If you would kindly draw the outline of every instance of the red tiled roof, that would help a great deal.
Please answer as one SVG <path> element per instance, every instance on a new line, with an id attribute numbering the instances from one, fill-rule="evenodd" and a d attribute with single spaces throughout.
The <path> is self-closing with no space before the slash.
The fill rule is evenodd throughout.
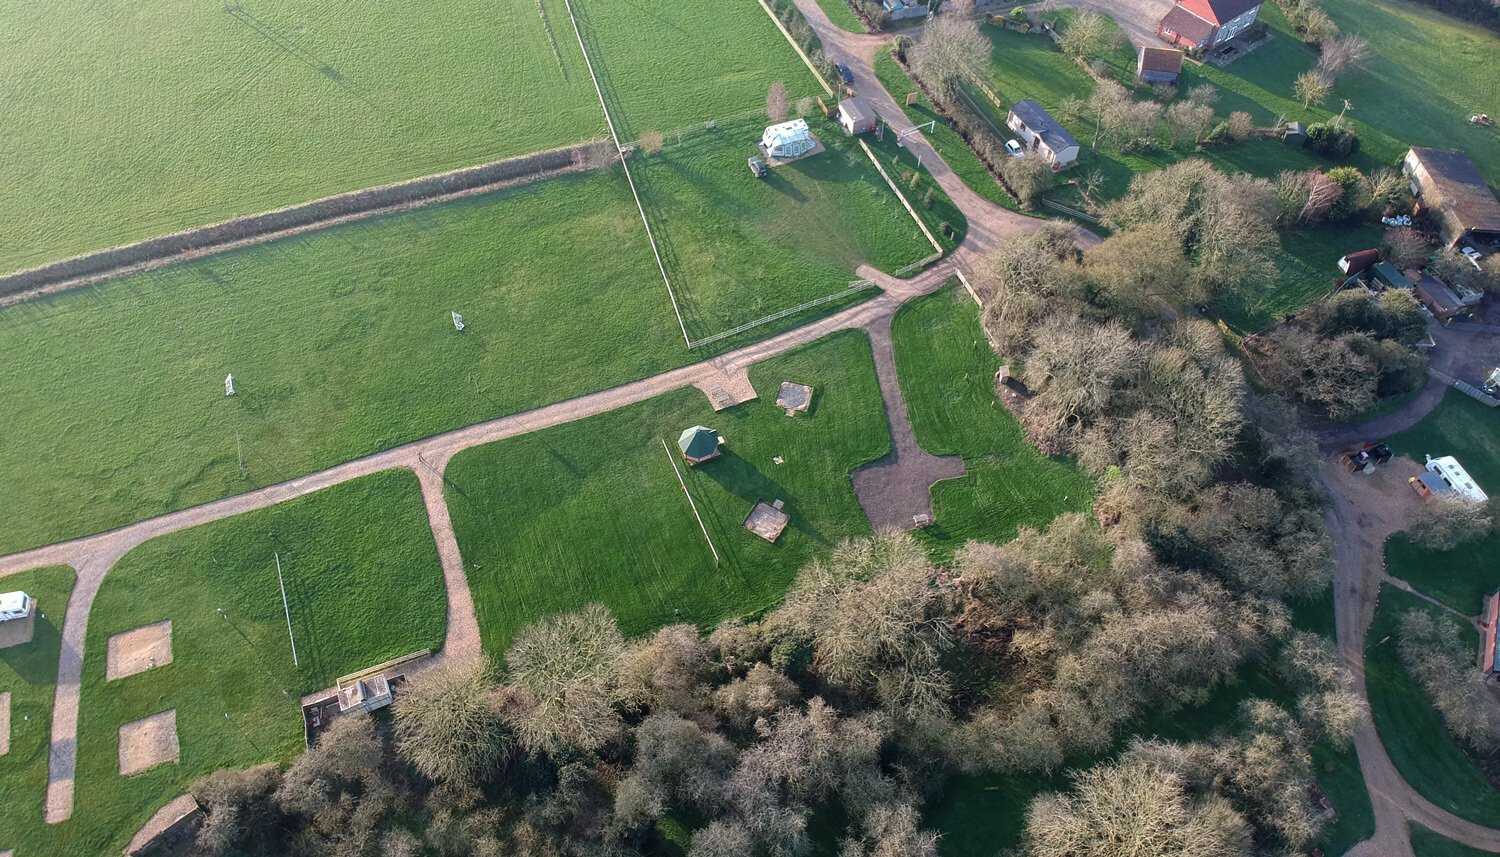
<path id="1" fill-rule="evenodd" d="M 1262 6 L 1262 0 L 1179 0 L 1179 6 L 1212 23 L 1221 25 L 1250 10 Z"/>
<path id="2" fill-rule="evenodd" d="M 1182 51 L 1175 49 L 1168 49 L 1149 47 L 1144 47 L 1140 60 L 1140 70 L 1176 74 L 1181 72 L 1183 57 Z"/>
<path id="3" fill-rule="evenodd" d="M 1196 15 L 1180 5 L 1175 7 L 1160 21 L 1160 26 L 1195 45 L 1203 41 L 1213 30 L 1214 24 Z"/>

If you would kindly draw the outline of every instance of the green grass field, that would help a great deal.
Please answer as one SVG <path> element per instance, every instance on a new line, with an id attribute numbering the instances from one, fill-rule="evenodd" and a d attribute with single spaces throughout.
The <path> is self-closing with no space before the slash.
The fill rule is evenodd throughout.
<path id="1" fill-rule="evenodd" d="M 799 567 L 845 538 L 870 534 L 869 526 L 853 494 L 848 471 L 888 453 L 890 440 L 867 339 L 859 332 L 843 332 L 751 368 L 751 379 L 760 398 L 716 414 L 697 389 L 682 390 L 587 420 L 467 450 L 454 457 L 447 470 L 449 507 L 466 564 L 486 649 L 500 655 L 523 624 L 553 612 L 600 601 L 611 608 L 628 637 L 674 621 L 710 626 L 725 617 L 756 612 L 776 604 Z M 674 445 L 681 431 L 697 423 L 717 429 L 727 441 L 722 457 L 688 470 Z M 777 544 L 769 544 L 741 527 L 756 501 L 784 500 L 792 521 Z M 773 402 L 783 379 L 816 387 L 812 413 L 788 418 Z M 674 473 L 661 439 L 666 439 L 723 563 L 717 567 Z"/>
<path id="2" fill-rule="evenodd" d="M 1419 824 L 1411 823 L 1409 829 L 1412 848 L 1415 857 L 1484 857 L 1492 853 L 1467 846 L 1444 837 Z"/>
<path id="3" fill-rule="evenodd" d="M 856 33 L 867 33 L 867 29 L 850 7 L 844 0 L 817 0 L 818 5 L 824 12 L 835 26 Z"/>
<path id="4" fill-rule="evenodd" d="M 1456 619 L 1412 595 L 1385 584 L 1381 590 L 1381 602 L 1367 639 L 1366 676 L 1372 717 L 1388 754 L 1405 781 L 1430 802 L 1460 817 L 1481 824 L 1492 824 L 1500 815 L 1500 792 L 1488 782 L 1483 772 L 1469 760 L 1463 748 L 1448 734 L 1435 710 L 1405 668 L 1396 649 L 1400 619 L 1411 608 L 1430 611 L 1438 621 L 1457 623 Z M 1460 627 L 1463 638 L 1477 647 L 1477 633 L 1465 623 Z"/>
<path id="5" fill-rule="evenodd" d="M 0 396 L 7 406 L 6 444 L 0 445 L 0 513 L 7 521 L 0 553 L 101 530 L 289 478 L 438 432 L 586 393 L 702 358 L 684 347 L 627 185 L 617 173 L 569 177 L 327 230 L 153 271 L 0 310 Z M 463 312 L 468 330 L 455 332 L 449 310 Z M 224 375 L 236 377 L 236 397 L 224 397 Z M 243 452 L 244 477 L 237 460 L 236 437 Z"/>
<path id="6" fill-rule="evenodd" d="M 695 340 L 847 288 L 858 265 L 867 262 L 889 273 L 929 255 L 933 248 L 866 156 L 833 122 L 817 116 L 808 120 L 827 151 L 773 169 L 764 180 L 753 177 L 746 164 L 765 125 L 764 117 L 720 123 L 715 128 L 668 139 L 662 152 L 633 155 L 632 170 L 690 335 Z"/>
<path id="7" fill-rule="evenodd" d="M 0 9 L 0 52 L 8 72 L 0 77 L 0 102 L 6 105 L 5 156 L 0 164 L 0 269 L 7 271 L 74 254 L 336 193 L 591 139 L 607 130 L 562 0 L 440 0 L 434 3 L 311 3 L 300 0 L 241 0 L 232 14 L 219 1 L 186 4 L 157 0 L 109 9 L 79 0 L 67 0 L 44 8 L 10 4 Z"/>
<path id="8" fill-rule="evenodd" d="M 1013 539 L 1020 526 L 1042 527 L 1062 512 L 1087 510 L 1092 494 L 1092 481 L 1074 465 L 1044 456 L 1028 443 L 1016 419 L 998 401 L 992 383 L 1002 360 L 995 356 L 980 328 L 978 308 L 961 286 L 951 283 L 938 293 L 911 301 L 899 311 L 893 323 L 895 355 L 903 395 L 918 442 L 933 455 L 962 455 L 967 471 L 964 478 L 939 482 L 931 489 L 936 523 L 920 532 L 939 555 L 947 555 L 970 539 L 1000 543 Z"/>
<path id="9" fill-rule="evenodd" d="M 48 836 L 68 853 L 102 853 L 122 845 L 155 808 L 182 791 L 193 779 L 220 767 L 288 760 L 302 749 L 300 696 L 332 685 L 338 676 L 417 650 L 441 647 L 447 616 L 441 570 L 414 474 L 390 470 L 281 504 L 149 541 L 128 554 L 107 574 L 89 615 L 80 711 L 76 811 L 68 822 L 47 828 Z M 127 778 L 117 775 L 117 729 L 122 723 L 175 708 L 181 760 Z M 136 675 L 105 682 L 107 639 L 114 634 L 171 619 L 173 662 Z M 280 553 L 301 668 L 293 668 L 273 553 Z"/>
<path id="10" fill-rule="evenodd" d="M 1469 397 L 1454 393 L 1445 397 L 1438 407 L 1418 424 L 1387 439 L 1393 451 L 1421 462 L 1428 455 L 1435 457 L 1455 455 L 1483 489 L 1492 494 L 1500 491 L 1500 415 Z M 1400 535 L 1386 543 L 1386 560 L 1389 573 L 1410 583 L 1414 588 L 1465 614 L 1478 614 L 1483 596 L 1500 588 L 1500 573 L 1495 568 L 1494 555 L 1500 548 L 1500 536 L 1491 535 L 1446 551 L 1435 551 L 1410 544 Z"/>
<path id="11" fill-rule="evenodd" d="M 0 578 L 0 591 L 23 590 L 38 600 L 32 640 L 28 643 L 0 650 L 0 692 L 9 692 L 9 750 L 0 757 L 0 852 L 13 848 L 24 857 L 27 852 L 21 846 L 40 840 L 47 828 L 43 816 L 49 757 L 51 716 L 62 629 L 75 576 L 71 568 L 59 566 L 36 569 Z"/>
<path id="12" fill-rule="evenodd" d="M 776 81 L 784 82 L 792 100 L 822 93 L 814 77 L 762 7 L 756 2 L 713 0 L 644 5 L 627 0 L 574 0 L 573 4 L 595 72 L 622 142 L 636 139 L 644 130 L 667 132 L 764 109 L 769 88 Z M 577 45 L 564 11 L 561 24 Z"/>

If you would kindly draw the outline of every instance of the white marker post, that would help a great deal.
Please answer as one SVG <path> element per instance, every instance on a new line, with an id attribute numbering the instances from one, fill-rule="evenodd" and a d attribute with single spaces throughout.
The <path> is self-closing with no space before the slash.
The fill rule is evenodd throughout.
<path id="1" fill-rule="evenodd" d="M 285 594 L 284 584 L 281 567 L 279 560 L 279 553 L 275 553 L 275 557 L 278 575 L 278 580 L 281 592 L 292 651 L 294 659 L 294 668 L 300 668 L 295 645 L 295 639 L 292 630 L 292 626 L 290 621 L 289 608 Z"/>
<path id="2" fill-rule="evenodd" d="M 231 397 L 235 395 L 235 392 L 232 373 L 226 376 L 225 383 L 226 396 Z"/>

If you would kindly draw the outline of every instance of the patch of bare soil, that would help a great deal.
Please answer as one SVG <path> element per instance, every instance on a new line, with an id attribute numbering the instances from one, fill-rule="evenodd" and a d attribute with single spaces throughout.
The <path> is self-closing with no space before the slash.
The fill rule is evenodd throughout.
<path id="1" fill-rule="evenodd" d="M 119 771 L 121 775 L 130 775 L 138 773 L 165 762 L 176 762 L 179 757 L 179 748 L 175 724 L 175 708 L 164 712 L 122 725 L 119 730 Z"/>
<path id="2" fill-rule="evenodd" d="M 171 637 L 171 620 L 166 620 L 112 636 L 108 641 L 106 680 L 113 680 L 136 674 L 152 668 L 165 665 L 172 661 Z"/>

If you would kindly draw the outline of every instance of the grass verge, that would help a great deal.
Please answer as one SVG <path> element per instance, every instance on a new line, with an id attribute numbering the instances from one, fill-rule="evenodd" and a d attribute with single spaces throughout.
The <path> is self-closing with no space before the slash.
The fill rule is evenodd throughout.
<path id="1" fill-rule="evenodd" d="M 500 654 L 523 624 L 553 612 L 600 601 L 610 607 L 628 636 L 665 624 L 688 621 L 708 628 L 725 617 L 756 612 L 775 605 L 799 568 L 843 539 L 871 532 L 850 487 L 849 470 L 886 454 L 891 444 L 868 341 L 861 331 L 845 331 L 751 368 L 751 379 L 760 398 L 715 414 L 701 391 L 686 389 L 583 421 L 467 450 L 454 457 L 447 470 L 450 511 L 465 560 L 486 650 Z M 697 423 L 717 429 L 726 440 L 723 456 L 689 470 L 674 446 L 681 431 Z M 767 543 L 741 526 L 755 502 L 784 499 L 791 523 L 776 544 Z M 773 403 L 782 380 L 814 385 L 816 392 L 811 413 L 788 418 Z M 716 564 L 661 443 L 665 438 L 723 563 Z"/>
<path id="2" fill-rule="evenodd" d="M 932 490 L 936 524 L 919 532 L 938 556 L 945 558 L 969 539 L 999 543 L 1011 540 L 1022 526 L 1041 527 L 1063 512 L 1087 510 L 1093 493 L 1090 479 L 1077 467 L 1065 461 L 1046 457 L 1028 443 L 1017 420 L 1001 405 L 994 392 L 994 377 L 1002 361 L 993 353 L 980 327 L 978 309 L 963 288 L 952 282 L 934 294 L 911 301 L 898 312 L 893 323 L 895 359 L 909 417 L 920 445 L 934 455 L 962 455 L 968 473 L 962 478 L 937 483 Z"/>
<path id="3" fill-rule="evenodd" d="M 48 838 L 70 853 L 100 853 L 121 846 L 157 807 L 215 768 L 288 760 L 303 748 L 299 697 L 332 685 L 337 676 L 424 648 L 439 649 L 445 632 L 446 602 L 441 571 L 415 475 L 401 470 L 379 473 L 264 509 L 150 540 L 123 557 L 102 583 L 89 617 L 80 709 L 76 810 L 70 821 L 48 828 Z M 127 778 L 117 774 L 117 730 L 121 724 L 174 708 L 181 759 Z M 107 641 L 111 635 L 163 620 L 172 620 L 172 663 L 106 683 Z M 273 556 L 280 553 L 300 668 L 294 667 Z"/>
<path id="4" fill-rule="evenodd" d="M 1500 791 L 1490 784 L 1482 771 L 1470 761 L 1462 747 L 1449 735 L 1424 693 L 1408 673 L 1396 649 L 1401 617 L 1410 609 L 1429 610 L 1439 622 L 1457 622 L 1450 615 L 1409 594 L 1384 584 L 1381 589 L 1381 602 L 1369 632 L 1366 651 L 1366 679 L 1372 716 L 1388 755 L 1405 781 L 1430 802 L 1460 817 L 1484 825 L 1500 817 Z M 1473 628 L 1463 623 L 1462 636 L 1477 646 L 1477 636 Z"/>
<path id="5" fill-rule="evenodd" d="M 1417 857 L 1487 857 L 1491 852 L 1467 846 L 1442 836 L 1419 824 L 1411 823 L 1408 828 L 1410 836 L 1413 854 Z"/>
<path id="6" fill-rule="evenodd" d="M 38 600 L 32 641 L 0 650 L 0 692 L 9 692 L 9 750 L 0 757 L 0 853 L 11 848 L 24 855 L 28 845 L 44 840 L 49 826 L 43 821 L 50 746 L 50 727 L 63 624 L 75 577 L 73 570 L 65 565 L 35 569 L 0 578 L 0 591 L 24 591 Z"/>

